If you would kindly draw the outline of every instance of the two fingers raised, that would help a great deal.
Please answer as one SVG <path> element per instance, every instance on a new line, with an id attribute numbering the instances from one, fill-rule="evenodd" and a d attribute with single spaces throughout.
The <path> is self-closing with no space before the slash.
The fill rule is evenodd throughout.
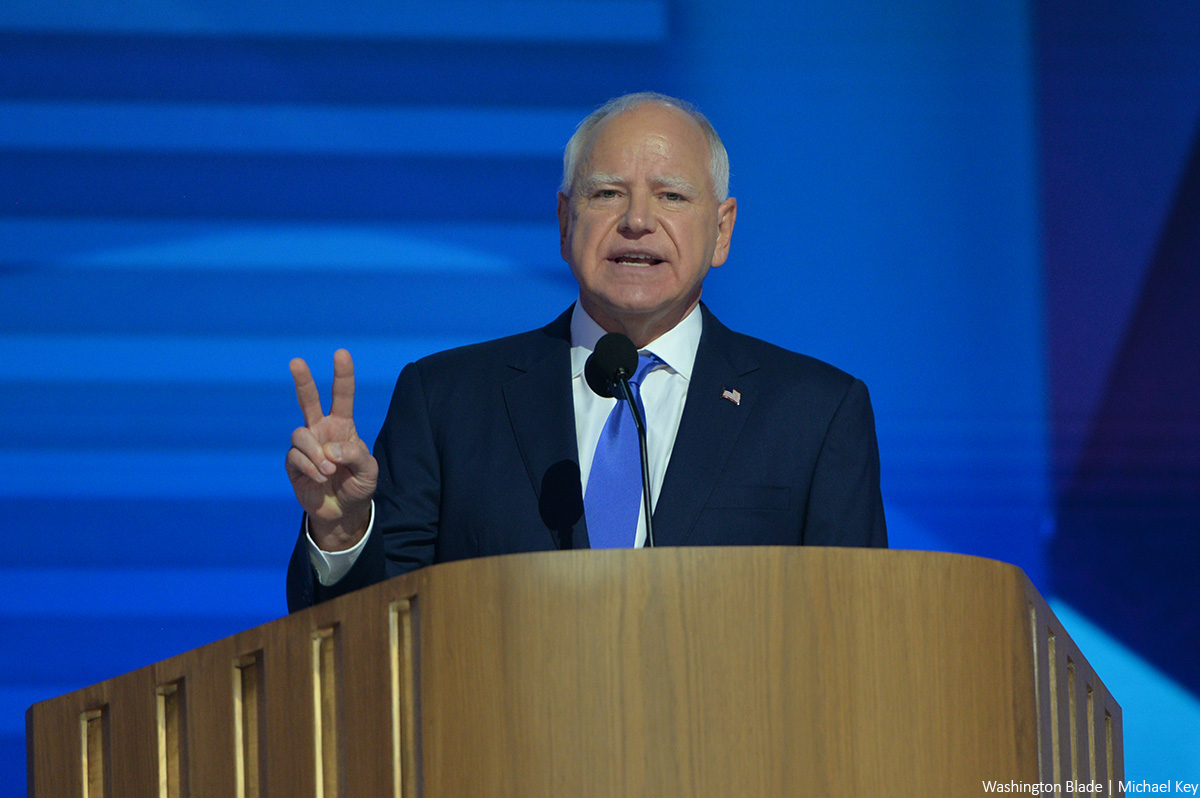
<path id="1" fill-rule="evenodd" d="M 354 393 L 354 366 L 349 351 L 340 348 L 334 355 L 334 374 L 331 409 L 329 416 L 347 420 L 352 420 Z M 295 358 L 290 362 L 289 366 L 295 385 L 298 401 L 304 417 L 306 426 L 312 427 L 325 417 L 321 405 L 319 393 L 307 363 L 303 359 Z"/>
<path id="2" fill-rule="evenodd" d="M 319 392 L 307 363 L 299 358 L 293 359 L 289 365 L 295 386 L 297 399 L 304 418 L 304 425 L 293 432 L 287 460 L 288 470 L 302 473 L 317 482 L 324 482 L 335 473 L 339 462 L 352 462 L 365 453 L 365 447 L 358 438 L 353 424 L 354 370 L 352 358 L 347 350 L 339 348 L 334 357 L 334 376 L 331 408 L 328 417 L 323 412 Z"/>

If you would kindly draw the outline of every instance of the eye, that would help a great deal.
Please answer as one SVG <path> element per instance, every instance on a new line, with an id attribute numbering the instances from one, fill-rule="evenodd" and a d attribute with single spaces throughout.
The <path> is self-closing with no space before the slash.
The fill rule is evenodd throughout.
<path id="1" fill-rule="evenodd" d="M 606 188 L 602 188 L 593 192 L 592 197 L 596 199 L 613 199 L 618 196 L 618 192 L 616 189 Z"/>
<path id="2" fill-rule="evenodd" d="M 676 192 L 665 192 L 662 196 L 665 201 L 672 202 L 682 202 L 686 200 L 686 198 L 683 194 Z"/>

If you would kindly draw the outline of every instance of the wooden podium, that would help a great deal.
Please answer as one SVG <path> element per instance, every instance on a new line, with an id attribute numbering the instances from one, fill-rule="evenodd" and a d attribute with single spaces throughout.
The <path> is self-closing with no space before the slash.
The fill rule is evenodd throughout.
<path id="1" fill-rule="evenodd" d="M 1105 782 L 1123 779 L 1121 710 L 1022 572 L 1009 564 L 959 555 L 910 551 L 763 547 L 550 552 L 442 564 L 383 583 L 31 708 L 26 713 L 30 796 L 362 798 L 380 796 L 916 796 L 945 798 L 985 794 L 983 783 Z"/>

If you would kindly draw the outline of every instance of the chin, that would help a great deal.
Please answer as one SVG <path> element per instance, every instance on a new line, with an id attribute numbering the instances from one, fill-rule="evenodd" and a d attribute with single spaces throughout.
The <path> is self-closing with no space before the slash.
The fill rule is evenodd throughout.
<path id="1" fill-rule="evenodd" d="M 627 317 L 653 315 L 661 312 L 666 308 L 661 302 L 651 298 L 637 297 L 626 297 L 617 297 L 612 301 L 605 302 L 603 306 L 606 312 L 612 315 L 627 316 Z"/>

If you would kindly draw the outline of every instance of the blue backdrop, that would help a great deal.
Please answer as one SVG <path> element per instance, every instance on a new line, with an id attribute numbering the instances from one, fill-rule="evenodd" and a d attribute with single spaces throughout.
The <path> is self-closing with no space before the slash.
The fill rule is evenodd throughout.
<path id="1" fill-rule="evenodd" d="M 286 362 L 303 355 L 327 386 L 333 349 L 346 345 L 357 359 L 359 428 L 373 436 L 400 366 L 431 351 L 539 326 L 572 302 L 576 288 L 559 256 L 554 211 L 562 147 L 579 117 L 613 95 L 649 88 L 693 99 L 721 131 L 731 154 L 739 215 L 730 262 L 709 277 L 705 299 L 728 325 L 833 362 L 867 381 L 875 401 L 892 546 L 970 552 L 1019 564 L 1047 594 L 1125 709 L 1129 777 L 1200 781 L 1200 615 L 1196 585 L 1200 524 L 1200 9 L 1188 0 L 1141 6 L 1104 2 L 762 2 L 739 8 L 709 0 L 357 0 L 149 0 L 118 11 L 81 1 L 9 0 L 0 10 L 0 459 L 0 505 L 6 557 L 0 571 L 0 772 L 24 773 L 23 711 L 30 703 L 122 673 L 284 614 L 283 573 L 299 519 L 281 463 L 298 416 Z M 0 782 L 0 797 L 25 794 L 21 778 Z"/>

